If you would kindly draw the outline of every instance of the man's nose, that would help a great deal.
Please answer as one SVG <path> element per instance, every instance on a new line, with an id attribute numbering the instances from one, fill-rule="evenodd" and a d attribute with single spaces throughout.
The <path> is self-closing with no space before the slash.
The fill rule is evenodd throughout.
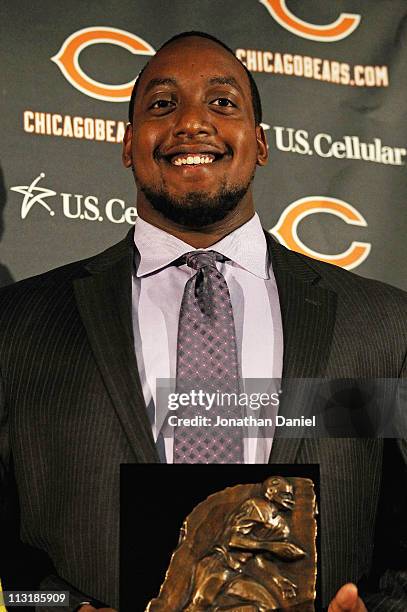
<path id="1" fill-rule="evenodd" d="M 211 120 L 208 109 L 199 104 L 189 104 L 179 108 L 177 115 L 177 120 L 174 126 L 174 135 L 178 137 L 193 137 L 199 135 L 211 135 L 216 133 L 216 129 Z"/>

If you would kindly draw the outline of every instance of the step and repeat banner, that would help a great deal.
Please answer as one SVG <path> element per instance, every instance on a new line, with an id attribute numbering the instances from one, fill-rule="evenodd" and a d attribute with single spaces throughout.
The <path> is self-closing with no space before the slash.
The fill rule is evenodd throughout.
<path id="1" fill-rule="evenodd" d="M 121 166 L 121 144 L 126 123 L 128 97 L 138 72 L 166 39 L 184 30 L 203 30 L 223 40 L 254 75 L 263 101 L 265 127 L 271 153 L 269 165 L 257 172 L 255 187 L 256 206 L 264 226 L 286 247 L 407 290 L 406 262 L 407 258 L 407 3 L 402 0 L 150 0 L 82 2 L 17 1 L 2 8 L 3 69 L 1 78 L 2 126 L 0 145 L 0 281 L 3 285 L 94 254 L 122 238 L 136 219 L 135 190 L 131 173 Z"/>

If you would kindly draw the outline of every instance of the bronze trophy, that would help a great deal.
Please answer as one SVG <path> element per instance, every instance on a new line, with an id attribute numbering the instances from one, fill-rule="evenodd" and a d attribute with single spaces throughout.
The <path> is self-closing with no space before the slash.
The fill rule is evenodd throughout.
<path id="1" fill-rule="evenodd" d="M 304 478 L 284 478 L 280 476 L 272 476 L 260 484 L 239 485 L 217 492 L 195 507 L 183 523 L 178 545 L 172 556 L 169 567 L 157 598 L 151 600 L 145 612 L 267 612 L 273 610 L 286 610 L 302 612 L 314 612 L 316 577 L 316 500 L 312 481 Z"/>

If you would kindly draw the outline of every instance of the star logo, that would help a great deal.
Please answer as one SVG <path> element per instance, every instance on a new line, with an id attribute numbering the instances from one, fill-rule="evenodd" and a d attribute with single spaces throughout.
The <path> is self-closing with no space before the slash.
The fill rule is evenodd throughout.
<path id="1" fill-rule="evenodd" d="M 49 212 L 50 216 L 54 216 L 55 212 L 51 208 L 43 199 L 56 195 L 56 192 L 50 189 L 37 186 L 40 180 L 44 178 L 45 175 L 42 171 L 29 186 L 15 186 L 10 188 L 11 190 L 24 195 L 24 197 L 21 208 L 21 218 L 25 219 L 30 211 L 34 204 L 38 203 Z"/>

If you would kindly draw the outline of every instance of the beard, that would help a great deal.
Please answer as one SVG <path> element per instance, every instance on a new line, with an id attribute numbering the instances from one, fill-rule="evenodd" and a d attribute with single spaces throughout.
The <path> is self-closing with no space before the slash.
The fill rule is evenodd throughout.
<path id="1" fill-rule="evenodd" d="M 254 171 L 247 184 L 227 186 L 225 178 L 216 194 L 209 196 L 205 191 L 191 191 L 178 198 L 171 196 L 164 187 L 160 189 L 142 184 L 136 177 L 137 186 L 144 194 L 153 208 L 166 218 L 178 224 L 191 229 L 199 229 L 213 224 L 224 219 L 230 212 L 234 210 L 246 194 L 254 177 Z"/>

